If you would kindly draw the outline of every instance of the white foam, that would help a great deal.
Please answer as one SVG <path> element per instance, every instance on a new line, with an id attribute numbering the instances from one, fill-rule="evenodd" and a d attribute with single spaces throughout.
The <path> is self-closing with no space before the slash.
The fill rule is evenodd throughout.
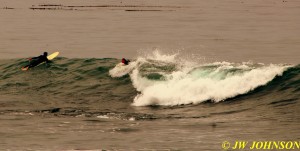
<path id="1" fill-rule="evenodd" d="M 127 65 L 123 65 L 122 63 L 117 64 L 114 68 L 109 71 L 109 75 L 112 77 L 121 77 L 129 73 L 135 68 L 136 64 L 135 62 L 131 62 Z"/>
<path id="2" fill-rule="evenodd" d="M 104 119 L 108 119 L 110 118 L 106 115 L 100 115 L 96 117 L 99 118 Z"/>
<path id="3" fill-rule="evenodd" d="M 266 84 L 270 81 L 277 75 L 281 75 L 286 67 L 272 65 L 260 68 L 251 70 L 240 75 L 235 75 L 227 77 L 221 80 L 217 79 L 203 78 L 194 78 L 191 76 L 186 74 L 180 79 L 174 79 L 144 87 L 139 86 L 139 90 L 141 90 L 141 94 L 140 94 L 135 97 L 133 105 L 137 106 L 156 105 L 174 105 L 187 104 L 194 103 L 192 104 L 200 103 L 207 100 L 212 100 L 218 102 L 226 99 L 231 98 L 240 94 L 244 94 L 258 87 Z M 134 82 L 139 84 L 141 82 Z"/>
<path id="4" fill-rule="evenodd" d="M 276 76 L 280 76 L 289 67 L 282 65 L 274 65 L 254 64 L 249 62 L 240 64 L 236 64 L 227 62 L 216 62 L 211 64 L 207 64 L 185 63 L 177 63 L 178 67 L 172 72 L 163 73 L 164 80 L 153 80 L 149 79 L 142 74 L 145 69 L 142 65 L 148 63 L 148 58 L 139 57 L 136 61 L 135 65 L 129 73 L 134 87 L 140 92 L 134 99 L 133 105 L 137 106 L 158 105 L 167 105 L 169 106 L 185 104 L 195 104 L 210 100 L 217 102 L 234 97 L 241 94 L 245 94 L 254 89 L 260 86 L 266 85 L 269 82 Z M 149 57 L 152 60 L 160 62 L 164 60 L 169 63 L 176 63 L 176 55 L 162 55 L 158 52 L 154 52 L 154 54 Z"/>

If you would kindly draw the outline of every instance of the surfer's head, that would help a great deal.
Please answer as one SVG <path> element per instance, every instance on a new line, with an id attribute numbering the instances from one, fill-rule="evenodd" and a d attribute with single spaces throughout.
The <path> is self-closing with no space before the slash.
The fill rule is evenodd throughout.
<path id="1" fill-rule="evenodd" d="M 49 54 L 46 52 L 44 52 L 43 55 L 46 56 Z"/>

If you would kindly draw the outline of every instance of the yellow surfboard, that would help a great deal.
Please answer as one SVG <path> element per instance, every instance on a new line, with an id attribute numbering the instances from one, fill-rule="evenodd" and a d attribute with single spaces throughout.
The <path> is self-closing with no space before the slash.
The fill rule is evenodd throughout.
<path id="1" fill-rule="evenodd" d="M 49 60 L 52 60 L 53 59 L 59 55 L 59 52 L 56 52 L 52 53 L 52 54 L 47 56 L 48 61 Z"/>

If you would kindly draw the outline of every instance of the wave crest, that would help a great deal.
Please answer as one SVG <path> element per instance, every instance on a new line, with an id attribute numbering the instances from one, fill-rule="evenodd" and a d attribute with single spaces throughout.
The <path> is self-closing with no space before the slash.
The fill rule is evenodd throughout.
<path id="1" fill-rule="evenodd" d="M 272 64 L 268 65 L 249 63 L 241 63 L 241 64 L 225 62 L 217 62 L 208 64 L 184 63 L 181 58 L 179 63 L 176 62 L 176 55 L 167 56 L 163 55 L 156 51 L 154 54 L 147 57 L 140 57 L 128 67 L 128 70 L 123 74 L 129 74 L 133 85 L 139 93 L 134 99 L 133 105 L 136 106 L 159 105 L 165 105 L 170 106 L 186 104 L 197 104 L 209 100 L 215 102 L 219 102 L 239 95 L 248 93 L 258 87 L 265 85 L 277 76 L 281 76 L 283 72 L 291 66 L 285 65 L 278 65 Z M 116 67 L 110 71 L 110 73 L 115 70 Z M 169 58 L 164 60 L 163 58 Z"/>

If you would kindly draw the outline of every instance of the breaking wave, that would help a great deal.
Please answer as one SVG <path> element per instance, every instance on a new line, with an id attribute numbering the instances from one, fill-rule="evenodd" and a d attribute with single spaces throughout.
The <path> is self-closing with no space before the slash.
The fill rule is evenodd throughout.
<path id="1" fill-rule="evenodd" d="M 251 94 L 260 94 L 267 97 L 261 99 L 277 97 L 284 91 L 285 96 L 280 99 L 298 99 L 300 88 L 300 69 L 299 65 L 294 66 L 285 64 L 267 64 L 246 62 L 242 63 L 218 62 L 207 63 L 202 60 L 194 60 L 183 57 L 177 53 L 169 54 L 162 54 L 158 51 L 155 51 L 149 55 L 141 55 L 126 66 L 119 65 L 120 60 L 112 58 L 83 58 L 79 59 L 59 58 L 55 59 L 52 64 L 45 64 L 24 72 L 19 69 L 29 63 L 24 59 L 20 59 L 0 60 L 0 94 L 4 100 L 8 100 L 3 105 L 8 109 L 13 108 L 16 104 L 24 109 L 34 107 L 47 107 L 51 108 L 55 104 L 66 106 L 73 106 L 75 103 L 78 108 L 89 106 L 92 111 L 97 107 L 108 109 L 124 108 L 130 104 L 134 106 L 171 106 L 191 104 L 198 104 L 204 102 L 212 102 L 216 103 L 244 96 L 251 100 Z"/>
<path id="2" fill-rule="evenodd" d="M 111 77 L 121 77 L 129 73 L 134 88 L 139 92 L 134 98 L 133 105 L 137 106 L 158 105 L 163 105 L 170 106 L 188 104 L 196 104 L 207 101 L 219 102 L 231 98 L 248 93 L 261 86 L 266 85 L 276 77 L 281 75 L 287 70 L 292 67 L 291 65 L 275 64 L 257 64 L 249 62 L 241 63 L 218 62 L 210 63 L 198 63 L 181 59 L 176 55 L 163 55 L 156 51 L 152 55 L 136 58 L 138 59 L 127 66 L 117 66 L 110 70 Z"/>

